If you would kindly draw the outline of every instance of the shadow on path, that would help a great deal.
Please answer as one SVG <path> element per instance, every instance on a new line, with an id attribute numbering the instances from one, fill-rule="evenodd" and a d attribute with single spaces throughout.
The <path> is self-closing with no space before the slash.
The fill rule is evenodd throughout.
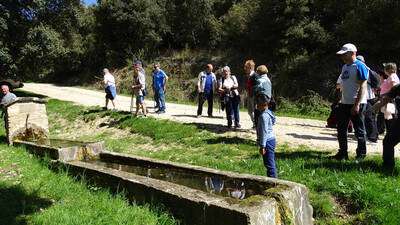
<path id="1" fill-rule="evenodd" d="M 181 115 L 172 115 L 170 116 L 181 118 L 197 118 L 197 115 L 183 114 L 179 114 Z M 221 116 L 215 116 L 211 117 L 205 116 L 203 116 L 197 119 L 201 120 L 202 118 L 213 119 L 222 119 L 225 117 Z"/>
<path id="2" fill-rule="evenodd" d="M 307 135 L 302 135 L 294 133 L 290 133 L 286 134 L 289 135 L 295 138 L 307 140 L 316 140 L 333 141 L 337 141 L 337 138 L 335 137 L 325 137 L 321 136 Z"/>

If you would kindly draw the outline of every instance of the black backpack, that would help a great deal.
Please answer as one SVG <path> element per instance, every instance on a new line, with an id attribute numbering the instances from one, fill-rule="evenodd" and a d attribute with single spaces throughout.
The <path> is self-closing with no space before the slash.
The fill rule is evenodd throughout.
<path id="1" fill-rule="evenodd" d="M 380 87 L 380 84 L 381 82 L 379 74 L 374 71 L 370 69 L 369 70 L 369 74 L 368 83 L 371 87 L 371 88 L 375 89 Z"/>

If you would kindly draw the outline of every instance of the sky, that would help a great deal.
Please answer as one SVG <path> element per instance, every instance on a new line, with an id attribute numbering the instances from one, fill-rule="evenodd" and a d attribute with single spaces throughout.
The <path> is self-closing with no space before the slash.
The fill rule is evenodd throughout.
<path id="1" fill-rule="evenodd" d="M 97 0 L 83 0 L 83 2 L 87 5 L 89 5 L 97 3 Z"/>

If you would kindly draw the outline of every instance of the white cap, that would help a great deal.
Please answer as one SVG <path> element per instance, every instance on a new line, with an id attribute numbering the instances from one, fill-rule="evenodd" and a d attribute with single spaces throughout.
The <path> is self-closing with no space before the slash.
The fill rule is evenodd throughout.
<path id="1" fill-rule="evenodd" d="M 348 52 L 357 52 L 357 50 L 356 46 L 350 43 L 343 45 L 342 47 L 336 54 L 340 55 L 344 54 Z"/>

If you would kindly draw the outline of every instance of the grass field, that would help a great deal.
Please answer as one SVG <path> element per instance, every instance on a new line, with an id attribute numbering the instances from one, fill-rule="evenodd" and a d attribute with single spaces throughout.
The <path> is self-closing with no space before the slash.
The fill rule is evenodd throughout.
<path id="1" fill-rule="evenodd" d="M 49 100 L 48 108 L 52 137 L 75 137 L 81 140 L 105 140 L 108 150 L 226 170 L 259 175 L 266 175 L 254 140 L 237 137 L 230 133 L 214 132 L 210 129 L 206 130 L 199 127 L 195 124 L 182 124 L 170 121 L 147 118 L 134 118 L 123 112 L 102 111 L 98 108 L 87 108 L 56 100 Z M 399 165 L 394 172 L 381 170 L 381 157 L 367 157 L 365 161 L 357 163 L 353 160 L 342 162 L 334 161 L 328 158 L 329 153 L 303 146 L 292 148 L 285 145 L 278 145 L 276 156 L 279 175 L 280 178 L 304 184 L 310 189 L 316 224 L 399 224 L 400 206 L 400 190 Z M 99 189 L 67 176 L 64 172 L 55 173 L 48 170 L 45 162 L 31 157 L 23 149 L 6 147 L 3 143 L 0 147 L 0 168 L 7 170 L 16 162 L 23 175 L 1 180 L 1 187 L 8 197 L 1 197 L 0 211 L 12 209 L 6 222 L 17 223 L 26 222 L 32 224 L 87 224 L 115 224 L 124 223 L 124 219 L 138 216 L 139 220 L 128 220 L 133 224 L 140 224 L 133 221 L 149 221 L 144 224 L 172 224 L 177 223 L 163 211 L 154 209 L 154 206 L 131 206 L 120 196 L 111 195 L 107 190 Z M 10 203 L 15 200 L 26 203 L 10 207 Z M 56 216 L 60 221 L 50 219 Z M 2 171 L 1 176 L 7 176 Z"/>

